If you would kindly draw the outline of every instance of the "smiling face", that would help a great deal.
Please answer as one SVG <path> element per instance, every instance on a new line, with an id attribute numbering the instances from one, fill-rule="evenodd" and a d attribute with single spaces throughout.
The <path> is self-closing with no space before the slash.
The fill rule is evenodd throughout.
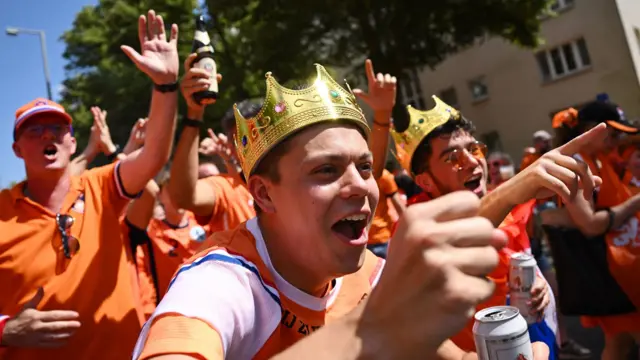
<path id="1" fill-rule="evenodd" d="M 452 133 L 434 137 L 430 141 L 431 154 L 428 159 L 428 165 L 425 171 L 416 176 L 416 183 L 434 196 L 441 196 L 455 191 L 468 190 L 473 192 L 480 197 L 484 196 L 487 191 L 487 180 L 488 174 L 486 156 L 486 146 L 480 143 L 468 132 L 462 129 L 458 129 Z"/>
<path id="2" fill-rule="evenodd" d="M 310 271 L 319 272 L 332 276 L 339 276 L 357 271 L 364 261 L 364 252 L 368 239 L 368 228 L 378 202 L 378 188 L 372 173 L 372 155 L 365 139 L 358 129 L 352 126 L 328 123 L 312 126 L 298 133 L 286 143 L 287 152 L 271 165 L 277 164 L 278 181 L 263 175 L 254 175 L 249 178 L 249 187 L 256 202 L 262 208 L 262 217 L 271 224 L 270 228 L 277 229 L 278 246 L 295 249 L 296 258 L 293 262 L 306 264 Z"/>
<path id="3" fill-rule="evenodd" d="M 49 172 L 66 170 L 70 162 L 70 158 L 76 152 L 76 140 L 71 134 L 71 129 L 65 119 L 55 115 L 46 113 L 31 117 L 21 125 L 16 134 L 16 139 L 13 145 L 14 152 L 19 158 L 23 159 L 28 173 L 37 174 Z"/>

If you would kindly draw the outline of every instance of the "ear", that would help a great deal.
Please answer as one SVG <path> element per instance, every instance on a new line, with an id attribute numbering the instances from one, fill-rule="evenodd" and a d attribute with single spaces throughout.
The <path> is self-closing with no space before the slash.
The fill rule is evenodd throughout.
<path id="1" fill-rule="evenodd" d="M 438 188 L 432 176 L 426 171 L 422 173 L 415 176 L 415 181 L 418 186 L 423 190 L 428 193 L 434 196 L 440 196 Z"/>
<path id="2" fill-rule="evenodd" d="M 12 150 L 13 148 L 14 153 L 18 158 L 23 159 L 23 156 L 21 155 L 21 151 L 19 146 L 18 146 L 16 142 L 15 141 L 12 145 Z"/>
<path id="3" fill-rule="evenodd" d="M 258 175 L 254 175 L 249 178 L 247 184 L 248 188 L 256 203 L 264 213 L 275 213 L 276 211 L 275 207 L 269 195 L 269 191 L 272 186 L 272 184 L 269 180 Z"/>
<path id="4" fill-rule="evenodd" d="M 72 145 L 70 153 L 70 155 L 74 155 L 76 153 L 77 147 L 77 142 L 75 138 L 76 137 L 71 137 L 71 141 Z"/>

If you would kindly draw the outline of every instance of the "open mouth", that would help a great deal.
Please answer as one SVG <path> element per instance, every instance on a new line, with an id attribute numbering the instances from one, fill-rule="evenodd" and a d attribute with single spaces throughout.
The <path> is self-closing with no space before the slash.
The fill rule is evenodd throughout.
<path id="1" fill-rule="evenodd" d="M 45 157 L 49 159 L 54 158 L 57 153 L 57 148 L 54 146 L 56 145 L 47 145 L 44 149 L 43 154 L 44 152 Z"/>
<path id="2" fill-rule="evenodd" d="M 477 174 L 472 176 L 464 182 L 464 186 L 467 190 L 474 191 L 474 192 L 480 187 L 481 179 L 482 178 L 481 174 Z"/>
<path id="3" fill-rule="evenodd" d="M 366 236 L 366 229 L 368 222 L 368 216 L 365 214 L 357 214 L 353 215 L 347 216 L 337 222 L 331 227 L 332 231 L 339 235 L 343 239 L 350 243 L 352 243 L 358 240 L 362 240 L 364 237 L 364 243 L 366 244 L 367 237 Z"/>

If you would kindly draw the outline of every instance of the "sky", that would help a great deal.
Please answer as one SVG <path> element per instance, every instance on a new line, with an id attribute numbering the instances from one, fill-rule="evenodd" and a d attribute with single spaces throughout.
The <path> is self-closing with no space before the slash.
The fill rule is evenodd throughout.
<path id="1" fill-rule="evenodd" d="M 5 187 L 12 181 L 22 181 L 25 176 L 23 164 L 20 159 L 16 158 L 12 150 L 12 135 L 15 112 L 19 107 L 38 97 L 46 98 L 47 94 L 39 37 L 35 35 L 21 34 L 17 36 L 7 36 L 5 30 L 7 26 L 39 30 L 44 30 L 46 35 L 46 44 L 52 91 L 54 101 L 59 99 L 59 92 L 65 76 L 64 69 L 65 61 L 62 56 L 66 45 L 59 39 L 65 30 L 71 29 L 76 13 L 85 6 L 97 4 L 98 0 L 0 0 L 0 63 L 0 79 L 2 79 L 2 96 L 0 100 L 0 188 Z"/>

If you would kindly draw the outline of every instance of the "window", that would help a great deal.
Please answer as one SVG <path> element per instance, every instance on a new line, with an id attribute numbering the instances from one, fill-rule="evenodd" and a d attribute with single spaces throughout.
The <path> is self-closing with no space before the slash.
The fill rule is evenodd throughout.
<path id="1" fill-rule="evenodd" d="M 551 4 L 550 9 L 551 10 L 555 12 L 561 11 L 570 7 L 574 5 L 574 0 L 556 0 Z"/>
<path id="2" fill-rule="evenodd" d="M 488 88 L 485 81 L 484 77 L 480 77 L 473 80 L 469 81 L 469 89 L 471 93 L 472 97 L 474 101 L 481 101 L 489 97 Z"/>
<path id="3" fill-rule="evenodd" d="M 634 31 L 636 39 L 639 49 L 640 51 L 640 28 L 634 28 Z"/>
<path id="4" fill-rule="evenodd" d="M 577 40 L 548 50 L 538 52 L 535 56 L 544 82 L 558 79 L 581 70 L 591 65 L 591 61 L 585 40 L 581 38 Z"/>
<path id="5" fill-rule="evenodd" d="M 457 95 L 455 88 L 451 87 L 440 92 L 439 96 L 442 101 L 443 101 L 452 107 L 458 110 L 460 110 Z"/>
<path id="6" fill-rule="evenodd" d="M 418 73 L 416 69 L 412 69 L 406 73 L 406 81 L 401 81 L 401 86 L 402 96 L 405 105 L 410 105 L 414 107 L 414 108 L 423 109 L 426 107 L 421 87 L 418 78 Z"/>

